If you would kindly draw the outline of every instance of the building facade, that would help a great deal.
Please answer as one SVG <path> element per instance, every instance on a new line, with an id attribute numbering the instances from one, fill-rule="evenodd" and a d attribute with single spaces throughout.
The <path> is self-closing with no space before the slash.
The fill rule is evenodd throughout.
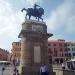
<path id="1" fill-rule="evenodd" d="M 48 55 L 49 63 L 53 63 L 51 62 L 55 63 L 54 62 L 58 63 L 62 63 L 64 61 L 68 58 L 68 59 L 75 58 L 75 42 L 67 42 L 64 40 L 58 39 L 60 40 L 48 40 Z M 21 51 L 21 42 L 13 42 L 12 45 L 12 60 L 15 60 L 13 59 L 18 60 L 20 61 Z"/>
<path id="2" fill-rule="evenodd" d="M 7 50 L 3 49 L 0 48 L 0 61 L 7 61 L 8 60 L 8 56 L 9 52 Z"/>
<path id="3" fill-rule="evenodd" d="M 21 50 L 21 43 L 19 42 L 13 42 L 12 45 L 12 50 L 11 50 L 12 52 L 12 56 L 11 60 L 13 61 L 14 60 L 19 62 L 20 60 L 21 52 L 20 54 Z"/>
<path id="4" fill-rule="evenodd" d="M 48 52 L 49 62 L 58 63 L 62 63 L 66 60 L 67 54 L 67 48 L 65 42 L 65 40 L 58 39 L 60 40 L 49 40 L 48 43 Z"/>
<path id="5" fill-rule="evenodd" d="M 68 55 L 68 59 L 72 59 L 75 58 L 75 42 L 66 42 L 67 46 Z"/>

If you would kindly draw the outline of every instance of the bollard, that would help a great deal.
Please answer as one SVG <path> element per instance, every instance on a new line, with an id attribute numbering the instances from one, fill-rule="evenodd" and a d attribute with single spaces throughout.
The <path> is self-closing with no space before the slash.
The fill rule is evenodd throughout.
<path id="1" fill-rule="evenodd" d="M 2 71 L 2 75 L 3 75 L 3 73 L 5 69 L 3 66 Z"/>

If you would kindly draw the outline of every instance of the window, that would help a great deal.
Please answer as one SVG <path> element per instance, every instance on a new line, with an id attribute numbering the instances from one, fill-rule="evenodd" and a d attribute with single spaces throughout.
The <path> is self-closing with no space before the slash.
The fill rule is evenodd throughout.
<path id="1" fill-rule="evenodd" d="M 48 46 L 51 46 L 51 44 L 48 44 Z"/>
<path id="2" fill-rule="evenodd" d="M 57 56 L 57 50 L 58 49 L 54 48 L 54 56 Z"/>
<path id="3" fill-rule="evenodd" d="M 73 44 L 70 45 L 73 46 Z"/>
<path id="4" fill-rule="evenodd" d="M 61 42 L 59 45 L 60 46 L 62 46 Z"/>
<path id="5" fill-rule="evenodd" d="M 64 45 L 65 46 L 67 46 L 66 42 Z"/>
<path id="6" fill-rule="evenodd" d="M 70 48 L 68 48 L 68 51 L 70 51 Z"/>
<path id="7" fill-rule="evenodd" d="M 49 51 L 51 51 L 51 48 L 49 48 Z"/>
<path id="8" fill-rule="evenodd" d="M 73 53 L 73 56 L 75 56 L 75 53 Z"/>
<path id="9" fill-rule="evenodd" d="M 60 52 L 64 51 L 62 50 L 64 49 L 60 48 Z"/>
<path id="10" fill-rule="evenodd" d="M 62 52 L 62 56 L 63 58 L 63 54 Z"/>
<path id="11" fill-rule="evenodd" d="M 50 47 L 48 52 L 51 53 L 52 53 L 52 52 Z"/>
<path id="12" fill-rule="evenodd" d="M 21 47 L 21 42 L 20 45 Z"/>
<path id="13" fill-rule="evenodd" d="M 74 51 L 74 48 L 72 48 L 72 51 Z"/>
<path id="14" fill-rule="evenodd" d="M 54 51 L 57 51 L 57 48 L 54 48 Z"/>
<path id="15" fill-rule="evenodd" d="M 67 50 L 67 48 L 65 48 L 65 53 Z"/>
<path id="16" fill-rule="evenodd" d="M 66 56 L 67 56 L 66 52 L 65 55 Z"/>
<path id="17" fill-rule="evenodd" d="M 57 48 L 54 48 L 54 53 L 57 53 Z"/>
<path id="18" fill-rule="evenodd" d="M 71 53 L 68 53 L 68 56 L 71 57 Z"/>
<path id="19" fill-rule="evenodd" d="M 20 49 L 21 51 L 21 48 Z"/>
<path id="20" fill-rule="evenodd" d="M 56 44 L 53 45 L 56 46 Z"/>
<path id="21" fill-rule="evenodd" d="M 70 46 L 68 43 L 67 46 Z"/>
<path id="22" fill-rule="evenodd" d="M 53 54 L 55 55 L 53 56 L 57 56 L 57 52 Z"/>
<path id="23" fill-rule="evenodd" d="M 16 45 L 17 47 L 17 42 Z"/>
<path id="24" fill-rule="evenodd" d="M 18 47 L 19 46 L 19 42 L 17 42 Z"/>
<path id="25" fill-rule="evenodd" d="M 67 55 L 68 58 L 68 53 L 66 53 Z"/>

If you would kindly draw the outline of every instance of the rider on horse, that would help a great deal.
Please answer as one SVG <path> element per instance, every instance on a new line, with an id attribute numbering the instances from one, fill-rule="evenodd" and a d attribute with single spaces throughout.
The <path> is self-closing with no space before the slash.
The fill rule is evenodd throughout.
<path id="1" fill-rule="evenodd" d="M 23 12 L 24 9 L 26 12 L 26 16 L 25 17 L 26 19 L 28 14 L 30 20 L 31 16 L 34 16 L 37 20 L 37 17 L 39 22 L 39 19 L 42 19 L 43 22 L 42 14 L 43 16 L 44 14 L 44 9 L 39 6 L 40 5 L 34 4 L 34 7 L 32 8 L 26 8 L 28 9 L 24 8 L 21 10 Z"/>
<path id="2" fill-rule="evenodd" d="M 37 9 L 37 7 L 41 7 L 39 5 L 35 4 L 34 5 L 34 9 Z"/>
<path id="3" fill-rule="evenodd" d="M 34 5 L 34 14 L 37 15 L 38 15 L 38 8 L 36 7 L 41 7 L 39 5 L 35 4 Z M 37 18 L 37 17 L 36 16 L 36 18 Z"/>

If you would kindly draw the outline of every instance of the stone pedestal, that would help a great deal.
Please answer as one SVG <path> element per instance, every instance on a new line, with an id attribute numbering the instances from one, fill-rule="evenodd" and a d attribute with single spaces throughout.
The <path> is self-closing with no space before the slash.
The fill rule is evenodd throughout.
<path id="1" fill-rule="evenodd" d="M 39 75 L 39 69 L 41 65 L 42 64 L 46 64 L 49 68 L 51 70 L 48 70 L 52 72 L 52 66 L 47 63 L 49 63 L 48 60 L 48 38 L 52 36 L 54 34 L 47 33 L 47 27 L 45 23 L 43 22 L 36 21 L 32 20 L 26 20 L 22 25 L 22 29 L 19 35 L 19 38 L 21 38 L 21 59 L 20 63 L 21 61 L 20 65 L 21 75 Z"/>

